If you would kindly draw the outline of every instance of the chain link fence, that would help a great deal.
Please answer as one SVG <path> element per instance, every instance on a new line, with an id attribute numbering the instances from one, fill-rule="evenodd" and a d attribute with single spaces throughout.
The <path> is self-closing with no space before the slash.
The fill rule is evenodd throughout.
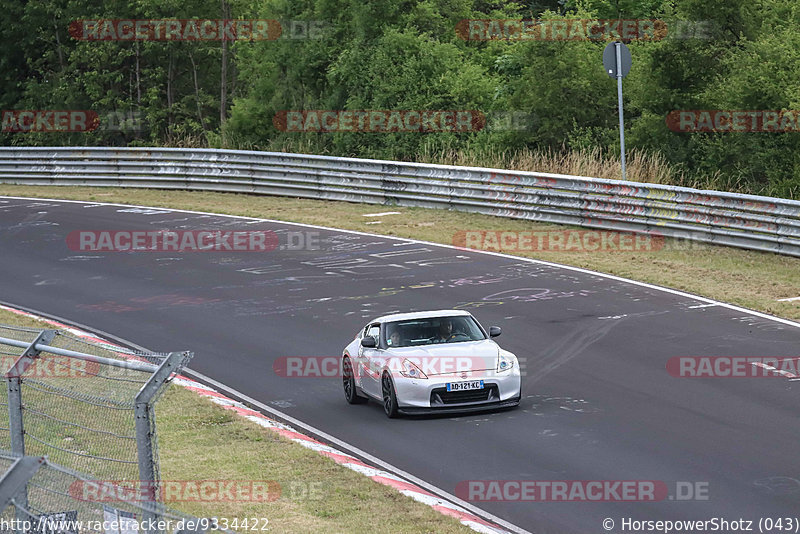
<path id="1" fill-rule="evenodd" d="M 9 451 L 0 450 L 0 472 L 5 473 L 0 481 L 0 532 L 13 532 L 21 534 L 77 534 L 81 533 L 116 534 L 138 534 L 151 533 L 184 534 L 217 531 L 215 521 L 207 518 L 199 518 L 170 509 L 160 504 L 142 500 L 138 494 L 120 486 L 111 486 L 108 482 L 95 480 L 89 476 L 57 464 L 44 457 L 14 455 Z M 18 498 L 20 485 L 28 488 L 27 502 L 23 504 Z"/>

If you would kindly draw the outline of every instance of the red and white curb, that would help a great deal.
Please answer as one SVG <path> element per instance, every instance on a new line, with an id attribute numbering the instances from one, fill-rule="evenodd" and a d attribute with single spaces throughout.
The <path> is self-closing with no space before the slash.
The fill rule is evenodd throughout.
<path id="1" fill-rule="evenodd" d="M 235 412 L 246 419 L 275 432 L 301 445 L 333 460 L 338 464 L 364 475 L 377 482 L 395 489 L 404 495 L 424 504 L 445 515 L 458 519 L 461 523 L 475 531 L 485 534 L 510 534 L 510 531 L 485 520 L 461 507 L 442 499 L 418 486 L 386 471 L 372 467 L 355 457 L 329 446 L 299 432 L 285 424 L 270 418 L 220 393 L 214 389 L 182 375 L 178 375 L 173 382 L 208 399 L 224 408 Z M 0 309 L 31 318 L 54 326 L 78 337 L 113 350 L 125 348 L 87 332 L 53 320 L 1 304 Z M 119 353 L 123 358 L 134 359 L 130 354 Z"/>

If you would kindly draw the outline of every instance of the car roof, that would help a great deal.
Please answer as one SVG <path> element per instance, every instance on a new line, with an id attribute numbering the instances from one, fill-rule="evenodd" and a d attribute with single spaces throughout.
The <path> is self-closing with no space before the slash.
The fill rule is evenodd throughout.
<path id="1" fill-rule="evenodd" d="M 417 312 L 399 313 L 387 315 L 374 319 L 369 322 L 386 322 L 408 320 L 415 319 L 441 317 L 462 316 L 471 316 L 471 314 L 464 310 L 433 310 L 431 311 L 423 311 Z"/>

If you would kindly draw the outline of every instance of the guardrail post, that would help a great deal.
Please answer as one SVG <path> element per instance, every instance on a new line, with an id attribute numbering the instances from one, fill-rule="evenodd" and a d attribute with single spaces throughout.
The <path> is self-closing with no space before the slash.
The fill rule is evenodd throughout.
<path id="1" fill-rule="evenodd" d="M 20 456 L 24 456 L 25 450 L 23 416 L 23 406 L 21 390 L 22 375 L 25 371 L 41 353 L 35 346 L 40 343 L 49 344 L 57 334 L 57 330 L 42 330 L 17 359 L 11 368 L 6 373 L 8 398 L 9 423 L 11 447 L 13 453 Z M 15 498 L 18 504 L 24 508 L 28 508 L 27 485 L 25 483 Z M 17 508 L 17 518 L 21 520 L 28 519 Z"/>
<path id="2" fill-rule="evenodd" d="M 143 522 L 158 521 L 158 494 L 157 461 L 154 443 L 154 435 L 153 402 L 172 374 L 179 371 L 182 361 L 191 357 L 191 353 L 181 352 L 171 352 L 140 390 L 135 399 L 135 428 L 140 484 L 145 485 L 153 499 L 152 503 L 145 503 L 145 510 L 143 514 Z M 149 525 L 145 525 L 145 532 L 157 532 L 157 530 L 148 529 Z"/>

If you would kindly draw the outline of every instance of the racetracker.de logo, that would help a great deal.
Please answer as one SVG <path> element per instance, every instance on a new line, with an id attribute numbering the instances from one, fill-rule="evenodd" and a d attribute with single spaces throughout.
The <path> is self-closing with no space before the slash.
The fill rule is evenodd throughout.
<path id="1" fill-rule="evenodd" d="M 21 361 L 19 365 L 15 366 L 18 357 L 10 356 L 0 357 L 0 366 L 6 373 L 5 377 L 18 377 L 44 379 L 55 378 L 88 378 L 97 376 L 101 370 L 101 364 L 94 362 L 61 356 L 47 354 L 36 358 L 31 361 Z"/>
<path id="2" fill-rule="evenodd" d="M 253 40 L 277 40 L 282 34 L 282 26 L 279 21 L 270 19 L 258 20 L 205 20 L 189 19 L 185 20 L 171 19 L 148 20 L 134 19 L 98 19 L 96 20 L 76 20 L 69 23 L 68 32 L 72 39 L 90 41 L 221 41 Z"/>
<path id="3" fill-rule="evenodd" d="M 2 132 L 90 132 L 96 130 L 100 125 L 100 119 L 97 112 L 89 110 L 2 110 Z"/>
<path id="4" fill-rule="evenodd" d="M 663 249 L 665 241 L 664 236 L 656 234 L 646 234 L 623 232 L 581 230 L 544 231 L 462 230 L 455 234 L 452 241 L 454 246 L 472 250 L 530 252 L 534 251 L 551 252 L 606 252 L 657 251 Z"/>
<path id="5" fill-rule="evenodd" d="M 665 482 L 653 480 L 484 480 L 469 480 L 457 482 L 455 495 L 464 500 L 472 502 L 502 501 L 515 502 L 640 502 L 665 500 L 669 495 L 669 488 Z"/>
<path id="6" fill-rule="evenodd" d="M 69 487 L 68 494 L 76 500 L 94 502 L 203 502 L 207 503 L 238 502 L 242 503 L 249 502 L 263 503 L 277 500 L 281 494 L 281 487 L 276 481 L 218 480 L 172 480 L 162 481 L 157 484 L 145 481 L 104 480 L 94 481 L 75 480 Z"/>
<path id="7" fill-rule="evenodd" d="M 667 360 L 666 369 L 671 376 L 683 378 L 756 378 L 765 377 L 800 378 L 800 357 L 779 358 L 775 357 L 742 357 L 720 356 L 706 356 L 702 357 L 674 357 Z"/>
<path id="8" fill-rule="evenodd" d="M 646 20 L 632 19 L 620 20 L 584 19 L 525 19 L 521 20 L 485 19 L 465 19 L 456 24 L 456 33 L 461 39 L 478 41 L 497 40 L 513 41 L 520 40 L 549 41 L 563 41 L 658 40 L 662 39 L 668 34 L 667 23 L 660 20 Z"/>
<path id="9" fill-rule="evenodd" d="M 666 117 L 666 125 L 671 131 L 683 133 L 732 132 L 753 133 L 774 132 L 800 132 L 800 111 L 796 110 L 676 110 L 669 113 Z"/>
<path id="10" fill-rule="evenodd" d="M 278 130 L 288 132 L 355 132 L 378 133 L 407 132 L 427 133 L 434 132 L 473 132 L 481 130 L 486 126 L 486 118 L 482 112 L 473 110 L 306 110 L 278 111 L 273 118 L 273 124 Z"/>
<path id="11" fill-rule="evenodd" d="M 279 241 L 277 233 L 267 230 L 241 231 L 199 230 L 183 231 L 170 231 L 166 230 L 150 231 L 92 231 L 80 230 L 70 232 L 66 239 L 67 246 L 71 251 L 88 252 L 217 252 L 223 251 L 246 252 L 262 252 L 275 250 L 278 246 Z"/>
<path id="12" fill-rule="evenodd" d="M 425 379 L 431 376 L 449 376 L 465 378 L 472 377 L 476 371 L 483 377 L 496 371 L 500 374 L 498 357 L 460 356 L 437 356 L 433 357 L 419 356 L 395 356 L 379 362 L 369 359 L 351 361 L 351 366 L 348 370 L 355 377 L 378 377 L 385 368 L 394 376 L 418 379 Z M 277 376 L 288 378 L 342 378 L 344 371 L 343 358 L 338 356 L 284 356 L 276 359 L 273 364 L 273 370 Z M 512 367 L 501 370 L 508 373 Z"/>

